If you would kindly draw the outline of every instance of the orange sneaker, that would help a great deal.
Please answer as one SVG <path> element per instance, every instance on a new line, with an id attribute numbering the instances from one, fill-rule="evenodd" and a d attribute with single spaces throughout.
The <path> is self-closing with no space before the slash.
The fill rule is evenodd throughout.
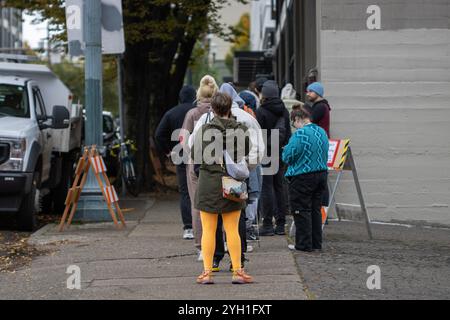
<path id="1" fill-rule="evenodd" d="M 212 271 L 204 271 L 197 279 L 197 283 L 199 284 L 203 284 L 205 285 L 210 284 L 214 284 L 213 275 L 212 276 Z"/>
<path id="2" fill-rule="evenodd" d="M 246 275 L 245 271 L 242 269 L 238 270 L 233 272 L 232 283 L 235 284 L 246 284 L 253 283 L 253 278 L 247 274 Z"/>

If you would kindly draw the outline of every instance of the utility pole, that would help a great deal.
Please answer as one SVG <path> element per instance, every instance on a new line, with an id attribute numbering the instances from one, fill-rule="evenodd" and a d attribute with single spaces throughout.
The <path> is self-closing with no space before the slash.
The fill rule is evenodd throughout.
<path id="1" fill-rule="evenodd" d="M 51 59 L 51 50 L 50 33 L 50 25 L 48 21 L 47 22 L 47 29 L 46 27 L 47 35 L 47 51 L 48 65 L 50 68 L 52 64 Z"/>
<path id="2" fill-rule="evenodd" d="M 101 0 L 85 0 L 83 6 L 84 14 L 83 25 L 85 44 L 85 107 L 86 111 L 85 134 L 85 146 L 95 145 L 100 149 L 103 144 L 102 87 L 102 30 L 101 19 L 102 13 Z M 106 206 L 103 200 L 102 193 L 92 172 L 90 171 L 86 185 L 81 195 L 76 217 L 77 220 L 88 221 L 109 221 L 110 217 Z"/>
<path id="3" fill-rule="evenodd" d="M 86 48 L 85 49 L 85 98 L 87 120 L 86 125 L 86 145 L 96 145 L 99 147 L 103 145 L 102 129 L 102 87 L 102 44 L 101 21 L 101 0 L 89 0 L 84 2 L 84 36 Z"/>

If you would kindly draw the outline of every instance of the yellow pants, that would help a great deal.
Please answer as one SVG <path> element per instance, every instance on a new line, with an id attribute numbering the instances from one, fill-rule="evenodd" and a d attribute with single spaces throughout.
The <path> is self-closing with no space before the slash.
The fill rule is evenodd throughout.
<path id="1" fill-rule="evenodd" d="M 218 214 L 207 213 L 202 211 L 200 212 L 203 232 L 202 235 L 202 239 L 201 243 L 204 267 L 204 271 L 210 271 L 212 270 L 214 254 L 216 245 L 216 232 L 218 220 Z M 228 213 L 223 213 L 222 216 L 224 228 L 226 233 L 228 250 L 230 255 L 233 268 L 235 270 L 241 269 L 241 240 L 239 234 L 239 223 L 241 211 L 236 211 Z"/>

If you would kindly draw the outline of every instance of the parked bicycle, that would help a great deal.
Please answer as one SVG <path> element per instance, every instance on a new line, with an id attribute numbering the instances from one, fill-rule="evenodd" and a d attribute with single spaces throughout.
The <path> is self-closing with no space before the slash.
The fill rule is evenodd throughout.
<path id="1" fill-rule="evenodd" d="M 132 195 L 136 197 L 140 194 L 140 180 L 137 174 L 136 167 L 134 163 L 134 156 L 137 150 L 135 143 L 131 140 L 127 140 L 123 142 L 118 141 L 110 146 L 108 154 L 109 157 L 111 162 L 117 162 L 117 161 L 111 161 L 112 160 L 117 159 L 118 161 L 118 168 L 116 175 L 113 180 L 113 184 L 117 190 L 121 190 L 123 182 L 125 185 L 125 189 Z"/>

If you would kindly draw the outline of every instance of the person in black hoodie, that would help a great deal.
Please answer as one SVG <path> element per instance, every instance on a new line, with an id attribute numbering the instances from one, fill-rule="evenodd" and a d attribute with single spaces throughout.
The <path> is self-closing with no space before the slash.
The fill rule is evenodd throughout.
<path id="1" fill-rule="evenodd" d="M 256 112 L 256 117 L 262 129 L 267 130 L 267 139 L 266 144 L 267 156 L 281 158 L 281 153 L 282 149 L 289 141 L 291 134 L 289 113 L 280 97 L 280 91 L 276 81 L 270 80 L 264 83 L 261 92 L 262 98 L 260 107 Z M 260 234 L 262 236 L 284 235 L 285 233 L 285 227 L 287 207 L 287 200 L 284 185 L 284 167 L 279 159 L 280 167 L 277 173 L 273 175 L 263 175 L 263 182 L 261 194 L 261 205 L 263 224 Z M 278 150 L 272 150 L 271 141 L 271 130 L 279 130 L 279 146 Z M 273 217 L 275 217 L 275 230 L 273 224 Z"/>
<path id="2" fill-rule="evenodd" d="M 156 131 L 155 137 L 157 148 L 167 156 L 170 156 L 172 150 L 178 143 L 178 141 L 172 141 L 172 134 L 174 131 L 182 128 L 185 117 L 188 112 L 195 107 L 194 101 L 196 100 L 196 89 L 192 86 L 184 86 L 180 92 L 179 97 L 180 104 L 168 111 L 163 117 Z M 184 229 L 183 238 L 187 240 L 192 240 L 194 237 L 192 227 L 191 202 L 189 196 L 187 184 L 186 166 L 184 163 L 176 166 L 176 170 L 180 194 L 180 208 Z"/>

